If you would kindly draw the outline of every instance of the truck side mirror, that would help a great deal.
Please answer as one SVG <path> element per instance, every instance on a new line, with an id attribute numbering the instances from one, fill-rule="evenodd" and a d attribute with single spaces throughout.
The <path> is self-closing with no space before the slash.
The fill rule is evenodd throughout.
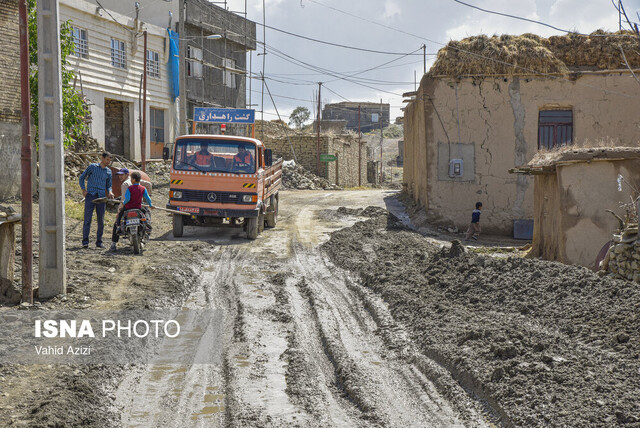
<path id="1" fill-rule="evenodd" d="M 170 152 L 169 147 L 163 147 L 163 152 L 162 157 L 165 161 L 169 159 L 170 157 Z"/>
<path id="2" fill-rule="evenodd" d="M 265 149 L 264 154 L 265 166 L 269 167 L 272 166 L 272 150 L 270 149 Z"/>

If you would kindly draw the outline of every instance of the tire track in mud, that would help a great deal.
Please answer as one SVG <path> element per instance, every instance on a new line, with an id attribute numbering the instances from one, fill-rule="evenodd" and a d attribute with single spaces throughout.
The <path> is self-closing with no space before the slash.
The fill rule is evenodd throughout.
<path id="1" fill-rule="evenodd" d="M 370 425 L 389 426 L 463 426 L 455 414 L 468 407 L 469 401 L 454 410 L 445 400 L 424 373 L 397 354 L 398 339 L 384 341 L 380 333 L 389 330 L 365 306 L 357 294 L 351 291 L 348 280 L 344 279 L 338 269 L 328 264 L 318 256 L 307 253 L 300 244 L 293 243 L 296 269 L 302 278 L 295 282 L 301 294 L 307 299 L 325 352 L 334 369 L 337 384 L 361 413 L 362 419 Z M 473 425 L 483 425 L 482 419 L 477 412 L 466 410 L 463 419 Z M 386 336 L 402 337 L 397 331 Z M 459 397 L 466 398 L 464 391 L 459 390 Z M 454 382 L 450 382 L 445 389 L 450 388 Z M 426 372 L 431 375 L 434 369 Z"/>
<path id="2" fill-rule="evenodd" d="M 129 403 L 124 410 L 123 425 L 131 426 L 147 417 L 146 423 L 137 426 L 183 427 L 307 426 L 485 426 L 484 421 L 474 402 L 440 366 L 418 353 L 400 326 L 395 324 L 384 303 L 366 291 L 343 270 L 334 266 L 318 248 L 330 232 L 356 220 L 343 218 L 326 221 L 316 218 L 319 211 L 345 204 L 343 196 L 324 193 L 312 199 L 297 193 L 298 204 L 283 212 L 278 228 L 267 231 L 255 241 L 212 246 L 211 263 L 202 275 L 202 284 L 188 301 L 206 308 L 221 308 L 225 312 L 222 365 L 186 366 L 174 371 L 149 367 L 120 387 Z M 370 205 L 364 192 L 353 192 L 355 201 Z"/>
<path id="3" fill-rule="evenodd" d="M 203 426 L 221 426 L 225 424 L 226 388 L 223 367 L 213 364 L 150 364 L 140 367 L 121 384 L 118 393 L 118 403 L 122 409 L 121 414 L 122 425 L 126 427 L 135 427 L 160 426 L 164 427 Z M 217 282 L 225 273 L 224 264 L 208 266 L 204 269 L 200 284 L 195 292 L 191 294 L 182 309 L 204 310 L 221 308 L 224 303 L 222 297 L 209 284 Z M 160 349 L 160 354 L 170 355 L 174 352 L 180 352 L 167 345 Z M 221 260 L 233 254 L 220 254 Z M 229 329 L 226 323 L 222 327 L 225 331 Z M 232 337 L 228 333 L 221 337 Z"/>

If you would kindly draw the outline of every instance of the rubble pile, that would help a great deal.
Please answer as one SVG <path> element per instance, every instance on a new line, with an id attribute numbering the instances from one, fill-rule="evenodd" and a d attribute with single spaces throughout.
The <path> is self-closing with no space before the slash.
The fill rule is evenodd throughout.
<path id="1" fill-rule="evenodd" d="M 295 132 L 293 129 L 289 128 L 287 124 L 283 122 L 278 120 L 270 121 L 264 121 L 256 120 L 255 127 L 255 132 L 256 138 L 261 138 L 262 133 L 271 138 L 284 137 L 290 134 Z"/>
<path id="2" fill-rule="evenodd" d="M 64 172 L 66 180 L 77 178 L 86 168 L 90 164 L 98 161 L 101 154 L 97 151 L 93 152 L 82 152 L 82 153 L 67 149 L 64 154 L 65 168 Z"/>
<path id="3" fill-rule="evenodd" d="M 99 162 L 103 150 L 88 152 L 76 152 L 67 148 L 64 153 L 65 165 L 65 179 L 68 180 L 77 178 L 85 170 L 87 166 L 93 163 Z M 133 162 L 123 157 L 116 155 L 112 155 L 113 161 L 111 165 L 116 168 L 125 167 L 129 169 L 139 169 L 139 166 Z"/>
<path id="4" fill-rule="evenodd" d="M 170 178 L 171 166 L 171 159 L 166 161 L 158 162 L 148 162 L 146 168 L 146 172 L 150 177 L 154 183 L 161 183 L 169 182 Z"/>
<path id="5" fill-rule="evenodd" d="M 631 224 L 624 229 L 620 234 L 614 235 L 613 242 L 606 255 L 603 267 L 611 273 L 617 278 L 624 279 L 640 283 L 640 242 L 638 235 L 638 224 Z"/>
<path id="6" fill-rule="evenodd" d="M 296 165 L 294 161 L 286 161 L 283 165 L 283 188 L 286 189 L 309 190 L 342 190 L 342 188 L 330 182 L 324 178 L 317 176 L 300 165 Z"/>

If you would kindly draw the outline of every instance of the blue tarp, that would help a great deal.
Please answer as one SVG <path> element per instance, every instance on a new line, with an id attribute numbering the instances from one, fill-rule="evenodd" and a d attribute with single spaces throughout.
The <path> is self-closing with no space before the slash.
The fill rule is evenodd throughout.
<path id="1" fill-rule="evenodd" d="M 170 39 L 170 52 L 168 63 L 168 67 L 170 76 L 170 86 L 173 100 L 179 96 L 179 69 L 180 65 L 179 60 L 179 35 L 175 32 L 170 29 L 167 29 Z"/>

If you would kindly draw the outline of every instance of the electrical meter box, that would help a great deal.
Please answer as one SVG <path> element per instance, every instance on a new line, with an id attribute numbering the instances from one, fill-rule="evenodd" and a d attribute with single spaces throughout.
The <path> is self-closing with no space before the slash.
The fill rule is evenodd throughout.
<path id="1" fill-rule="evenodd" d="M 456 177 L 462 177 L 463 175 L 463 160 L 461 159 L 452 159 L 449 163 L 449 177 L 455 178 Z"/>

